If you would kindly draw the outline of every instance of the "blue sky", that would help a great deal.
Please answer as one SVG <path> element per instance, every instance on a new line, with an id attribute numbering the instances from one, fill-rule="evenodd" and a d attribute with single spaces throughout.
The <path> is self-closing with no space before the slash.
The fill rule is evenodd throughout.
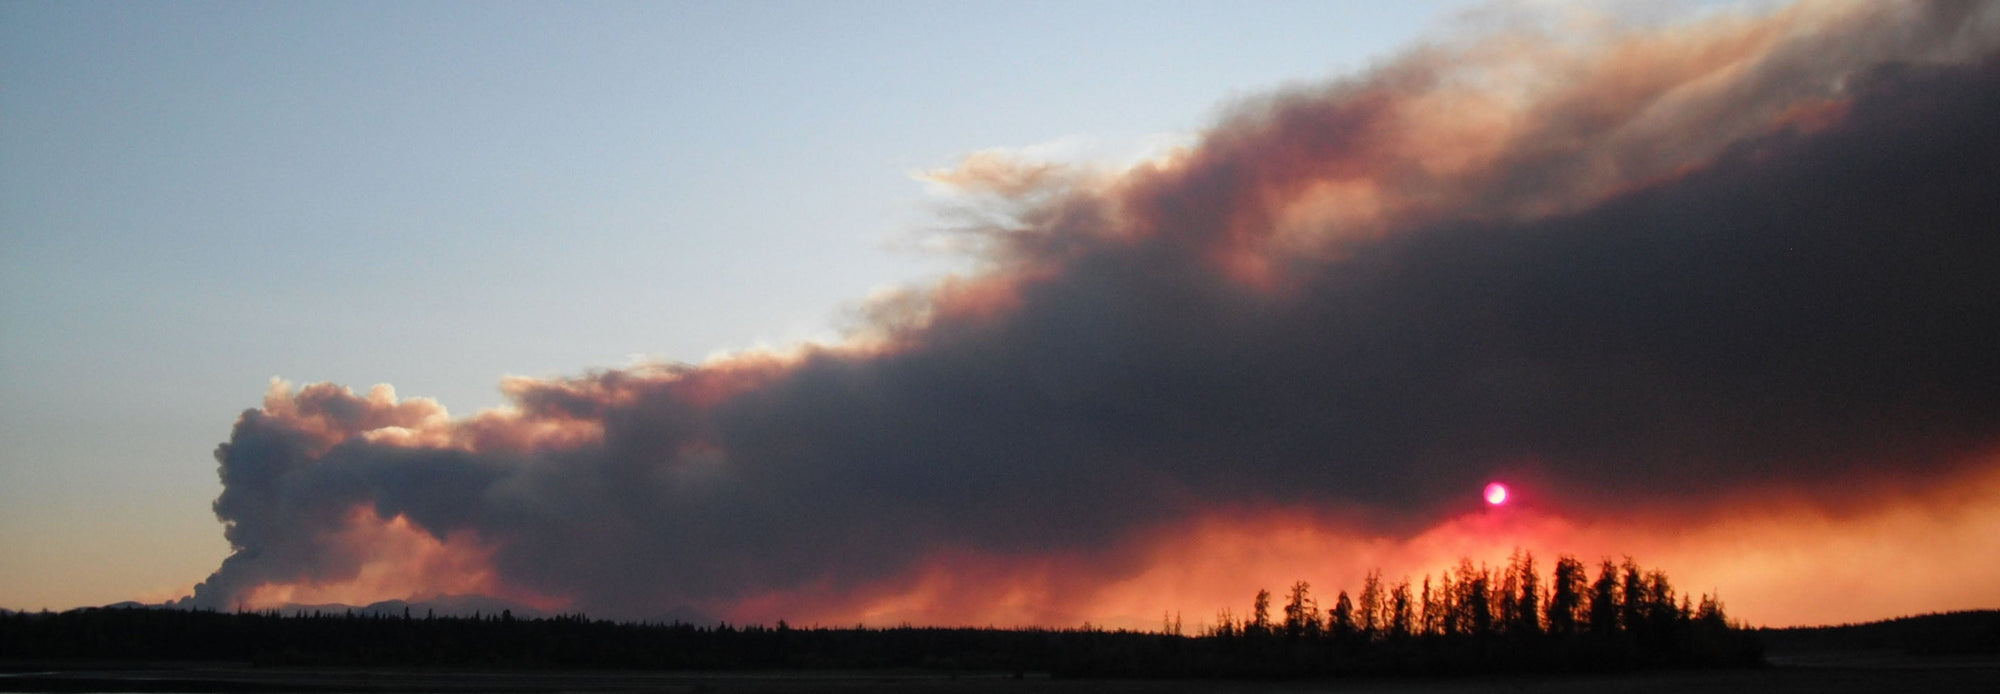
<path id="1" fill-rule="evenodd" d="M 1200 129 L 1235 97 L 1352 72 L 1454 22 L 1463 3 L 408 3 L 12 3 L 0 4 L 0 492 L 0 607 L 59 608 L 165 595 L 199 581 L 228 551 L 208 504 L 219 490 L 211 453 L 241 409 L 257 406 L 269 379 L 395 385 L 402 396 L 434 396 L 459 415 L 499 404 L 502 375 L 567 375 L 649 359 L 691 362 L 720 351 L 830 337 L 846 312 L 873 289 L 930 278 L 954 268 L 954 259 L 910 250 L 908 240 L 935 222 L 915 171 L 948 166 L 972 151 L 1060 144 L 1059 151 L 1117 159 Z"/>

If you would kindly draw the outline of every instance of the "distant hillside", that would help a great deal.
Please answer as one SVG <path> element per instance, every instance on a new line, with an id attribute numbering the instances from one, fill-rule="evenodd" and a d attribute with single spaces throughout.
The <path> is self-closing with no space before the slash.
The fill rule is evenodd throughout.
<path id="1" fill-rule="evenodd" d="M 1978 610 L 1919 615 L 1861 624 L 1774 629 L 1766 628 L 1757 630 L 1758 637 L 1771 654 L 1835 651 L 1894 651 L 1912 655 L 1945 655 L 2000 654 L 2000 610 Z"/>

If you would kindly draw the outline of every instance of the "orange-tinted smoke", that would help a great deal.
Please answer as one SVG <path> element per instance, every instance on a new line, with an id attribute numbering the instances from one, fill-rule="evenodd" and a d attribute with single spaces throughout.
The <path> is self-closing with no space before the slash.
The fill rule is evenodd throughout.
<path id="1" fill-rule="evenodd" d="M 566 601 L 509 586 L 502 581 L 491 564 L 491 551 L 471 532 L 454 533 L 441 539 L 414 527 L 402 515 L 384 520 L 368 508 L 356 508 L 329 540 L 332 546 L 324 556 L 348 559 L 310 575 L 263 583 L 246 589 L 237 606 L 249 610 L 276 609 L 289 605 L 345 604 L 357 607 L 388 600 L 421 600 L 447 596 L 481 595 L 505 600 L 547 612 L 567 608 Z"/>
<path id="2" fill-rule="evenodd" d="M 885 581 L 863 595 L 834 595 L 816 591 L 758 596 L 722 610 L 740 620 L 830 624 L 1103 627 L 1154 631 L 1176 615 L 1190 634 L 1213 625 L 1223 610 L 1243 619 L 1257 590 L 1281 594 L 1296 581 L 1308 581 L 1322 607 L 1330 608 L 1339 591 L 1356 597 L 1368 572 L 1379 570 L 1386 581 L 1439 579 L 1463 559 L 1498 568 L 1521 550 L 1534 555 L 1544 579 L 1559 555 L 1577 556 L 1595 574 L 1600 561 L 1632 559 L 1665 572 L 1684 597 L 1717 596 L 1731 620 L 1755 626 L 1819 625 L 1867 621 L 1892 616 L 2000 606 L 2000 461 L 1991 461 L 1963 477 L 1875 498 L 1865 505 L 1837 512 L 1793 499 L 1744 500 L 1699 514 L 1645 514 L 1624 517 L 1574 518 L 1527 498 L 1518 506 L 1485 507 L 1469 489 L 1464 511 L 1407 538 L 1358 533 L 1337 515 L 1306 507 L 1239 509 L 1201 515 L 1131 540 L 1129 557 L 1077 556 L 996 557 L 941 551 L 913 573 Z"/>
<path id="3" fill-rule="evenodd" d="M 454 420 L 430 400 L 399 400 L 384 386 L 359 397 L 334 385 L 277 385 L 240 429 L 310 442 L 286 471 L 307 476 L 345 443 L 366 442 L 366 455 L 432 450 L 466 453 L 469 467 L 502 479 L 467 503 L 506 498 L 528 508 L 578 469 L 633 474 L 578 485 L 591 491 L 639 495 L 654 485 L 693 495 L 740 463 L 716 420 L 750 406 L 844 409 L 867 406 L 873 382 L 833 392 L 850 400 L 809 401 L 820 392 L 796 386 L 801 373 L 837 381 L 898 358 L 918 363 L 939 345 L 1002 343 L 1036 291 L 1091 271 L 1078 259 L 1136 252 L 1199 257 L 1206 271 L 1278 298 L 1299 287 L 1294 267 L 1325 268 L 1371 243 L 1437 225 L 1547 220 L 1688 176 L 1749 141 L 1836 129 L 1848 116 L 1849 88 L 1860 72 L 1886 62 L 1936 65 L 1981 56 L 1995 45 L 1993 5 L 1969 5 L 1970 21 L 1949 6 L 1924 3 L 1804 3 L 1761 17 L 1727 15 L 1664 29 L 1596 25 L 1584 34 L 1530 27 L 1420 49 L 1354 79 L 1244 101 L 1193 148 L 1122 172 L 1084 176 L 984 153 L 932 179 L 991 195 L 997 211 L 972 230 L 981 270 L 876 302 L 854 341 L 785 355 L 745 354 L 700 364 L 605 371 L 566 380 L 509 380 L 510 407 Z M 1650 508 L 1645 518 L 1608 519 L 1564 497 L 1587 497 L 1550 478 L 1521 488 L 1523 506 L 1425 518 L 1416 532 L 1377 532 L 1344 505 L 1242 498 L 1187 501 L 1180 517 L 1114 529 L 1111 547 L 960 548 L 941 538 L 923 546 L 912 568 L 803 570 L 734 592 L 662 593 L 710 614 L 751 621 L 983 624 L 1157 626 L 1160 612 L 1180 612 L 1190 626 L 1211 620 L 1217 608 L 1242 609 L 1250 593 L 1307 579 L 1327 598 L 1371 568 L 1420 579 L 1465 556 L 1495 562 L 1515 548 L 1594 558 L 1627 554 L 1668 571 L 1686 591 L 1718 591 L 1737 617 L 1764 624 L 1820 622 L 1992 603 L 2000 571 L 1963 548 L 1991 548 L 1996 514 L 1990 465 L 1968 463 L 1962 485 L 1982 493 L 1953 496 L 1947 486 L 1854 495 L 1863 501 L 1834 517 L 1820 505 L 1747 490 L 1707 504 Z M 206 584 L 224 599 L 260 603 L 403 598 L 466 591 L 554 606 L 574 604 L 579 588 L 546 570 L 529 577 L 522 547 L 503 534 L 479 532 L 480 517 L 427 520 L 356 491 L 313 516 L 254 498 L 256 478 L 228 483 L 218 507 L 277 514 L 265 519 L 232 516 L 231 539 L 243 551 Z M 1841 600 L 1881 565 L 1930 567 L 1871 598 Z M 604 533 L 643 554 L 650 529 L 636 522 Z M 600 468 L 559 468 L 570 456 L 624 457 Z M 607 449 L 607 441 L 656 443 L 663 448 Z M 1911 532 L 1936 542 L 1896 542 Z"/>

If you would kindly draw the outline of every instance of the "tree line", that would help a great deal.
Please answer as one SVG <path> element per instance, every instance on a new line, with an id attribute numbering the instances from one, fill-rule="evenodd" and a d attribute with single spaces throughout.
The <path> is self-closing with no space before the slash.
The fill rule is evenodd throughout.
<path id="1" fill-rule="evenodd" d="M 1367 574 L 1357 596 L 1341 590 L 1325 610 L 1306 581 L 1297 581 L 1287 590 L 1278 614 L 1272 613 L 1272 593 L 1259 589 L 1245 615 L 1223 609 L 1203 636 L 1260 654 L 1261 664 L 1280 663 L 1280 670 L 1332 671 L 1457 670 L 1581 670 L 1662 665 L 1743 665 L 1761 662 L 1761 650 L 1753 636 L 1729 621 L 1717 596 L 1679 593 L 1663 571 L 1645 568 L 1629 557 L 1618 563 L 1602 559 L 1594 575 L 1576 556 L 1562 555 L 1545 578 L 1531 552 L 1515 551 L 1505 566 L 1493 567 L 1463 559 L 1440 575 L 1386 582 L 1378 569 Z"/>
<path id="2" fill-rule="evenodd" d="M 1603 559 L 1593 581 L 1584 563 L 1570 555 L 1559 557 L 1546 583 L 1538 572 L 1532 553 L 1516 551 L 1504 567 L 1490 567 L 1463 559 L 1435 581 L 1427 573 L 1418 584 L 1406 577 L 1392 585 L 1384 582 L 1378 569 L 1367 574 L 1357 600 L 1343 590 L 1324 614 L 1307 581 L 1297 581 L 1290 587 L 1279 620 L 1271 616 L 1269 590 L 1258 590 L 1248 614 L 1240 617 L 1225 608 L 1205 635 L 1221 637 L 1281 635 L 1290 638 L 1325 638 L 1376 641 L 1422 637 L 1563 636 L 1661 632 L 1696 623 L 1721 628 L 1729 626 L 1721 604 L 1715 596 L 1678 594 L 1664 571 L 1644 569 L 1628 556 L 1621 565 Z"/>
<path id="3" fill-rule="evenodd" d="M 1172 618 L 1159 632 L 1100 629 L 886 628 L 705 625 L 615 622 L 577 614 L 521 620 L 508 613 L 467 617 L 334 613 L 222 612 L 128 607 L 0 615 L 0 660 L 46 662 L 69 660 L 219 660 L 281 666 L 485 667 L 543 669 L 764 670 L 916 669 L 1126 677 L 1307 677 L 1366 674 L 1600 670 L 1661 666 L 1749 665 L 1762 660 L 1752 635 L 1729 625 L 1718 602 L 1705 595 L 1697 603 L 1675 593 L 1663 572 L 1643 570 L 1631 561 L 1602 565 L 1594 582 L 1573 557 L 1559 559 L 1547 583 L 1537 572 L 1532 555 L 1520 554 L 1501 569 L 1461 563 L 1439 580 L 1385 582 L 1371 571 L 1357 600 L 1342 592 L 1324 612 L 1303 580 L 1292 585 L 1275 617 L 1269 591 L 1259 591 L 1246 617 L 1224 613 L 1216 625 L 1195 636 L 1182 635 Z"/>

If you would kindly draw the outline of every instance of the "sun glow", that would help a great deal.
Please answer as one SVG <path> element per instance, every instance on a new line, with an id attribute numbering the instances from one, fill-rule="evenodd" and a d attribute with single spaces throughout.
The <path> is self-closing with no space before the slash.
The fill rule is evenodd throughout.
<path id="1" fill-rule="evenodd" d="M 1084 557 L 1046 558 L 1015 567 L 1018 558 L 955 552 L 922 564 L 920 580 L 875 596 L 865 605 L 836 605 L 811 616 L 827 623 L 867 620 L 949 624 L 1072 626 L 1086 621 L 1111 628 L 1160 629 L 1165 615 L 1179 614 L 1191 634 L 1213 623 L 1222 609 L 1244 616 L 1255 592 L 1308 580 L 1323 609 L 1343 590 L 1353 596 L 1373 570 L 1392 583 L 1407 578 L 1420 589 L 1425 576 L 1437 578 L 1462 560 L 1502 567 L 1514 552 L 1532 553 L 1545 576 L 1558 556 L 1575 556 L 1592 568 L 1627 556 L 1676 578 L 1683 596 L 1718 595 L 1734 620 L 1769 626 L 1835 623 L 1993 604 L 2000 534 L 2000 470 L 1964 478 L 1942 491 L 1881 500 L 1879 505 L 1833 513 L 1800 500 L 1766 497 L 1763 504 L 1729 511 L 1567 515 L 1516 499 L 1509 489 L 1503 513 L 1469 512 L 1446 518 L 1407 537 L 1351 528 L 1344 520 L 1300 508 L 1244 509 L 1171 524 L 1141 539 L 1116 567 Z M 1938 571 L 1882 572 L 1882 566 L 1937 566 Z M 796 603 L 773 615 L 753 615 L 768 621 L 799 612 Z"/>
<path id="2" fill-rule="evenodd" d="M 1510 492 L 1507 486 L 1499 482 L 1492 482 L 1485 486 L 1483 493 L 1484 500 L 1491 506 L 1501 506 L 1509 500 Z"/>

